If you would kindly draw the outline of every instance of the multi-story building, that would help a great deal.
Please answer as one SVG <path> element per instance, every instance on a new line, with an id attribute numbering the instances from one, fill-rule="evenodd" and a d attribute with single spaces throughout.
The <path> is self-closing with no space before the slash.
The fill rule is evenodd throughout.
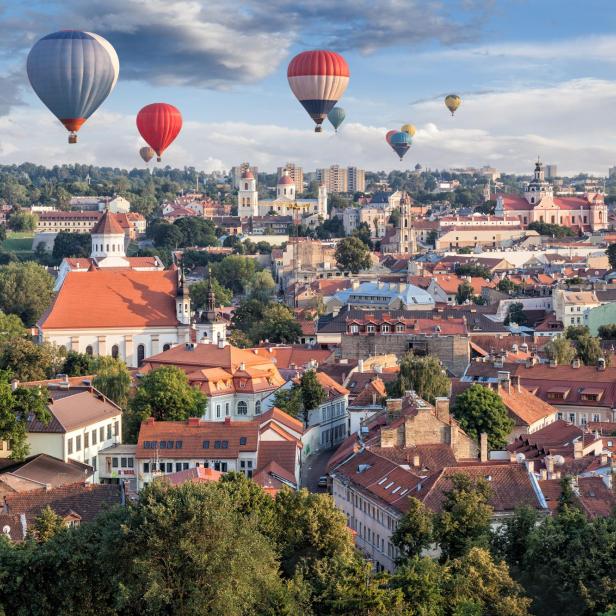
<path id="1" fill-rule="evenodd" d="M 347 167 L 347 187 L 349 193 L 361 192 L 365 192 L 365 170 L 355 167 Z"/>
<path id="2" fill-rule="evenodd" d="M 558 177 L 558 172 L 557 165 L 555 164 L 547 164 L 545 168 L 545 175 L 546 179 L 553 179 L 557 177 Z"/>
<path id="3" fill-rule="evenodd" d="M 344 232 L 347 236 L 352 234 L 359 226 L 360 220 L 360 208 L 354 207 L 348 207 L 343 210 L 342 216 Z"/>
<path id="4" fill-rule="evenodd" d="M 561 322 L 566 327 L 576 325 L 588 325 L 588 314 L 591 309 L 598 307 L 601 303 L 594 291 L 570 291 L 558 288 L 554 288 L 553 293 L 553 304 L 556 320 Z"/>
<path id="5" fill-rule="evenodd" d="M 304 192 L 304 177 L 303 168 L 295 164 L 296 163 L 287 162 L 284 167 L 278 167 L 277 171 L 278 179 L 279 181 L 285 174 L 292 179 L 295 185 L 295 193 L 300 194 Z"/>
<path id="6" fill-rule="evenodd" d="M 317 179 L 320 183 L 325 185 L 329 193 L 349 193 L 347 169 L 338 165 L 332 165 L 328 168 L 319 169 L 316 171 Z"/>

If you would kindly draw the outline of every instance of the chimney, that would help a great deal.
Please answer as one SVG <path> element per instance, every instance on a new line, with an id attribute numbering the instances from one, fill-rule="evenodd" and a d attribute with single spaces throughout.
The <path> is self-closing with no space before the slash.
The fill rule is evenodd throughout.
<path id="1" fill-rule="evenodd" d="M 531 461 L 527 461 L 526 465 L 528 473 L 530 474 L 534 474 L 534 460 L 529 460 Z"/>
<path id="2" fill-rule="evenodd" d="M 606 466 L 608 463 L 608 458 L 607 454 L 601 454 L 600 459 L 601 466 Z"/>
<path id="3" fill-rule="evenodd" d="M 400 412 L 402 409 L 402 398 L 391 398 L 386 400 L 386 408 L 388 412 Z"/>
<path id="4" fill-rule="evenodd" d="M 483 464 L 488 461 L 488 438 L 487 433 L 483 432 L 480 435 L 480 460 Z"/>
<path id="5" fill-rule="evenodd" d="M 11 382 L 11 390 L 14 391 L 19 387 L 19 385 L 20 381 L 17 379 L 12 379 Z"/>
<path id="6" fill-rule="evenodd" d="M 449 423 L 450 416 L 449 407 L 449 398 L 445 397 L 437 397 L 435 400 L 435 409 L 437 418 L 445 423 Z"/>
<path id="7" fill-rule="evenodd" d="M 572 362 L 571 364 L 572 368 L 576 369 L 580 368 L 581 364 L 581 362 L 579 358 L 575 358 Z"/>
<path id="8" fill-rule="evenodd" d="M 541 469 L 540 473 L 541 475 L 541 480 L 547 480 L 547 470 L 545 469 Z"/>
<path id="9" fill-rule="evenodd" d="M 498 377 L 499 384 L 507 393 L 511 393 L 511 381 L 510 372 L 506 371 L 498 371 L 497 375 Z"/>
<path id="10" fill-rule="evenodd" d="M 606 369 L 606 360 L 603 358 L 599 358 L 597 362 L 597 370 L 600 371 L 605 371 Z"/>
<path id="11" fill-rule="evenodd" d="M 574 459 L 578 459 L 582 457 L 583 457 L 583 443 L 581 439 L 577 440 L 573 443 L 574 447 Z"/>
<path id="12" fill-rule="evenodd" d="M 556 368 L 558 364 L 557 360 L 555 359 L 550 359 L 549 363 L 549 367 L 552 368 Z"/>
<path id="13" fill-rule="evenodd" d="M 553 456 L 549 455 L 545 457 L 545 462 L 547 473 L 547 475 L 549 479 L 553 479 L 554 477 L 554 460 Z"/>
<path id="14" fill-rule="evenodd" d="M 230 424 L 231 422 L 231 418 L 228 416 L 226 416 L 224 420 L 225 425 L 226 424 Z"/>
<path id="15" fill-rule="evenodd" d="M 246 367 L 245 363 L 243 362 L 241 362 L 239 366 L 239 370 L 241 371 L 245 371 Z"/>
<path id="16" fill-rule="evenodd" d="M 189 417 L 188 420 L 188 425 L 191 426 L 198 426 L 200 421 L 200 418 L 198 417 Z"/>
<path id="17" fill-rule="evenodd" d="M 363 359 L 359 359 L 358 362 L 358 371 L 359 373 L 363 373 L 364 371 L 364 361 Z"/>
<path id="18" fill-rule="evenodd" d="M 420 459 L 419 455 L 415 454 L 413 457 L 413 466 L 417 468 L 420 466 Z"/>
<path id="19" fill-rule="evenodd" d="M 218 348 L 222 349 L 225 348 L 226 344 L 226 341 L 223 339 L 219 339 L 218 342 Z"/>
<path id="20" fill-rule="evenodd" d="M 517 392 L 521 392 L 520 376 L 516 375 L 512 375 L 511 378 L 511 384 L 513 387 Z"/>

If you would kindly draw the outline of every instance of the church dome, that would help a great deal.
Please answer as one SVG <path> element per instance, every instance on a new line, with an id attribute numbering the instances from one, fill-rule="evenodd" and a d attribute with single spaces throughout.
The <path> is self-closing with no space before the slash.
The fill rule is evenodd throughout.
<path id="1" fill-rule="evenodd" d="M 287 185 L 294 184 L 294 181 L 287 175 L 283 175 L 280 179 L 278 183 L 278 185 Z"/>
<path id="2" fill-rule="evenodd" d="M 251 170 L 247 169 L 249 170 L 244 171 L 241 176 L 241 179 L 254 179 L 254 176 Z"/>

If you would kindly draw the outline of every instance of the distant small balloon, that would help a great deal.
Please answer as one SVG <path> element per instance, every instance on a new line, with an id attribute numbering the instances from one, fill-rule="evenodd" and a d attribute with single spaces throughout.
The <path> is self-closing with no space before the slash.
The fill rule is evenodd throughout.
<path id="1" fill-rule="evenodd" d="M 334 107 L 328 114 L 328 119 L 335 129 L 336 133 L 338 129 L 343 122 L 346 116 L 346 113 L 344 109 L 340 107 Z"/>
<path id="2" fill-rule="evenodd" d="M 406 124 L 404 124 L 399 131 L 407 133 L 411 138 L 416 134 L 416 129 L 414 125 L 409 123 Z"/>
<path id="3" fill-rule="evenodd" d="M 462 102 L 461 97 L 455 94 L 451 94 L 445 97 L 445 104 L 448 109 L 451 113 L 452 117 Z"/>
<path id="4" fill-rule="evenodd" d="M 145 162 L 148 163 L 156 154 L 152 147 L 147 146 L 143 146 L 139 151 L 140 155 Z"/>
<path id="5" fill-rule="evenodd" d="M 389 140 L 390 145 L 398 155 L 401 161 L 407 152 L 410 148 L 412 141 L 411 137 L 405 132 L 397 131 Z"/>

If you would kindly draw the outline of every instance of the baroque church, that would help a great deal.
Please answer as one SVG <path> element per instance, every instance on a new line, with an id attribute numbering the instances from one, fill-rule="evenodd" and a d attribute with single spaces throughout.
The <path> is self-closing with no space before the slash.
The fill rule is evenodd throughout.
<path id="1" fill-rule="evenodd" d="M 417 253 L 417 244 L 416 231 L 413 225 L 412 198 L 404 191 L 400 197 L 400 215 L 397 224 L 388 228 L 381 242 L 381 252 L 385 254 L 413 254 Z"/>
<path id="2" fill-rule="evenodd" d="M 210 285 L 206 311 L 200 315 L 193 328 L 190 295 L 182 270 L 174 266 L 166 269 L 156 257 L 126 257 L 123 231 L 113 214 L 106 211 L 92 232 L 91 258 L 65 259 L 60 267 L 54 300 L 37 324 L 39 342 L 47 341 L 74 351 L 95 356 L 111 356 L 124 360 L 129 367 L 136 368 L 148 357 L 159 354 L 178 344 L 189 344 L 194 338 L 222 344 L 226 339 L 226 325 L 216 317 L 214 293 Z"/>
<path id="3" fill-rule="evenodd" d="M 545 180 L 545 175 L 543 164 L 538 160 L 535 165 L 534 176 L 525 188 L 523 196 L 508 194 L 496 194 L 496 200 L 495 215 L 510 219 L 517 219 L 523 227 L 535 222 L 555 224 L 569 228 L 576 232 L 582 233 L 599 231 L 608 227 L 608 212 L 603 193 L 587 193 L 582 196 L 554 196 L 552 185 Z"/>
<path id="4" fill-rule="evenodd" d="M 255 177 L 250 170 L 246 170 L 241 176 L 238 194 L 238 215 L 243 218 L 272 215 L 279 216 L 316 216 L 324 220 L 327 216 L 327 191 L 324 185 L 319 186 L 318 199 L 297 198 L 295 184 L 286 170 L 280 178 L 276 188 L 276 198 L 272 200 L 259 200 Z"/>

